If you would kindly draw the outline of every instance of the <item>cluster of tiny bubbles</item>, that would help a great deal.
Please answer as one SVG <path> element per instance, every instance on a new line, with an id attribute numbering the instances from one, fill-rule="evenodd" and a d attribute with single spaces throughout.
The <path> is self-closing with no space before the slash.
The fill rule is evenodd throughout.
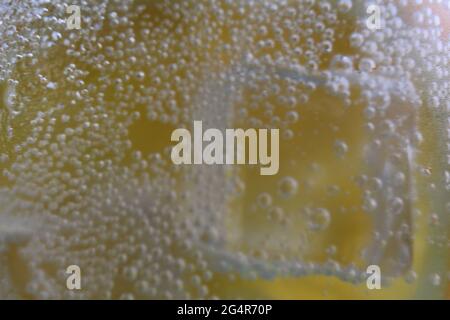
<path id="1" fill-rule="evenodd" d="M 439 17 L 427 6 L 446 1 L 415 1 L 412 15 L 405 14 L 409 1 L 378 0 L 383 13 L 383 27 L 375 32 L 366 27 L 365 20 L 355 18 L 365 12 L 367 1 L 344 0 L 178 1 L 168 0 L 146 1 L 117 0 L 81 1 L 81 29 L 67 29 L 67 2 L 38 0 L 21 2 L 9 1 L 0 5 L 0 283 L 0 298 L 66 298 L 163 299 L 234 298 L 229 292 L 214 285 L 216 277 L 232 283 L 238 277 L 270 279 L 277 275 L 296 276 L 321 273 L 358 283 L 364 279 L 363 267 L 334 261 L 326 263 L 296 259 L 289 254 L 293 221 L 287 204 L 302 197 L 311 181 L 302 182 L 295 173 L 284 174 L 264 191 L 254 194 L 251 199 L 270 224 L 283 227 L 282 238 L 270 233 L 257 243 L 258 251 L 227 251 L 227 237 L 237 236 L 225 224 L 229 194 L 243 197 L 252 185 L 229 168 L 175 167 L 170 161 L 169 134 L 165 146 L 161 132 L 188 126 L 199 117 L 219 128 L 235 123 L 255 128 L 281 128 L 284 144 L 297 142 L 315 95 L 328 95 L 345 106 L 336 105 L 336 113 L 360 108 L 369 142 L 364 150 L 367 171 L 355 178 L 363 197 L 359 209 L 373 218 L 375 246 L 369 249 L 377 256 L 397 237 L 398 268 L 408 267 L 411 258 L 409 220 L 413 199 L 414 154 L 424 137 L 417 126 L 418 108 L 425 105 L 437 113 L 448 109 L 450 93 L 450 45 Z M 323 234 L 332 226 L 338 211 L 320 201 L 300 209 L 308 233 Z M 343 161 L 356 151 L 352 141 L 338 136 L 325 147 Z M 83 290 L 66 290 L 66 267 L 75 264 L 81 268 Z M 446 229 L 440 207 L 430 223 L 432 230 Z M 438 272 L 427 275 L 432 286 L 440 287 L 447 276 Z M 448 240 L 436 235 L 428 239 L 433 246 L 448 246 Z M 441 187 L 432 183 L 435 173 L 420 178 L 437 192 Z M 307 235 L 297 242 L 300 248 L 309 246 Z M 418 276 L 412 271 L 404 277 L 414 283 Z M 327 189 L 338 195 L 343 187 L 334 185 Z M 327 251 L 333 256 L 340 256 L 338 245 Z M 320 177 L 320 164 L 312 174 Z"/>

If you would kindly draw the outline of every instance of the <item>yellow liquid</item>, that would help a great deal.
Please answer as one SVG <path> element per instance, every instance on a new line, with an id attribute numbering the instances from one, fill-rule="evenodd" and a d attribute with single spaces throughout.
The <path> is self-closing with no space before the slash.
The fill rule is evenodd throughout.
<path id="1" fill-rule="evenodd" d="M 62 31 L 62 38 L 49 49 L 43 49 L 15 64 L 11 77 L 19 83 L 3 82 L 0 93 L 6 98 L 0 105 L 2 169 L 12 173 L 0 176 L 4 204 L 8 201 L 13 209 L 0 211 L 3 216 L 12 216 L 2 234 L 12 235 L 2 248 L 0 274 L 5 281 L 1 297 L 42 298 L 264 298 L 285 299 L 410 298 L 421 297 L 445 298 L 447 289 L 448 223 L 445 217 L 445 192 L 442 178 L 446 151 L 443 141 L 446 125 L 442 104 L 434 109 L 413 99 L 422 84 L 412 82 L 410 96 L 395 85 L 410 81 L 377 68 L 367 71 L 356 63 L 369 54 L 349 43 L 355 29 L 364 34 L 364 27 L 357 25 L 358 10 L 340 14 L 337 8 L 315 5 L 308 14 L 306 1 L 289 1 L 285 8 L 256 4 L 253 8 L 225 2 L 157 1 L 90 13 L 91 22 L 83 18 L 82 30 Z M 194 120 L 204 120 L 210 127 L 227 128 L 280 127 L 280 172 L 274 176 L 260 176 L 258 167 L 177 167 L 170 162 L 171 131 L 181 126 L 191 126 Z M 382 290 L 367 290 L 365 278 L 355 279 L 371 264 L 380 265 L 384 278 Z M 82 291 L 67 291 L 65 268 L 74 263 L 82 268 Z M 370 115 L 366 94 L 375 95 L 380 92 L 389 98 L 385 111 Z M 354 58 L 353 70 L 330 69 L 331 60 L 338 54 Z M 333 47 L 328 51 L 323 36 L 334 32 Z M 333 82 L 323 74 L 324 70 L 348 82 Z M 409 147 L 415 150 L 412 159 L 403 143 L 408 136 Z M 88 35 L 86 30 L 97 22 L 102 26 Z M 422 144 L 412 140 L 417 130 L 422 136 Z M 368 99 L 381 109 L 382 102 Z M 19 241 L 18 233 L 23 231 L 25 240 Z M 7 101 L 15 90 L 16 100 Z M 337 13 L 334 21 L 327 12 Z"/>

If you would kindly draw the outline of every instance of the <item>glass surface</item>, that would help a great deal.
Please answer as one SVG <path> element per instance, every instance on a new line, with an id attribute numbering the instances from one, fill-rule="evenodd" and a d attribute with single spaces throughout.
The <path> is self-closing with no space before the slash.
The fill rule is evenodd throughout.
<path id="1" fill-rule="evenodd" d="M 88 1 L 80 6 L 80 28 L 70 28 L 69 18 L 77 11 L 68 11 L 64 1 L 20 1 L 0 3 L 0 245 L 0 298 L 47 299 L 171 299 L 175 298 L 280 299 L 448 299 L 450 295 L 449 277 L 450 99 L 450 1 L 263 0 L 111 1 Z M 204 128 L 280 129 L 280 171 L 274 176 L 263 176 L 256 165 L 174 165 L 170 159 L 172 130 L 192 127 L 194 120 L 202 120 Z M 80 266 L 83 290 L 68 290 L 66 269 L 72 265 Z M 381 272 L 381 290 L 370 290 L 367 285 L 367 267 L 377 265 Z"/>

